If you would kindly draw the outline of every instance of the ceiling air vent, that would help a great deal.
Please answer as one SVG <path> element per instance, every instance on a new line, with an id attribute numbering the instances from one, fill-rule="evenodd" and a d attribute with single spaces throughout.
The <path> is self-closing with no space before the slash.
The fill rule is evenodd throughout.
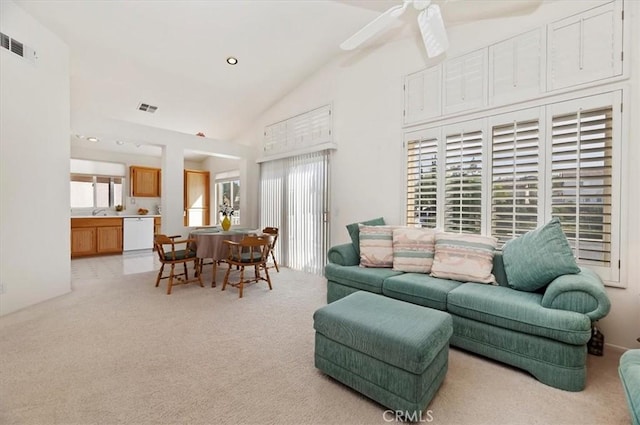
<path id="1" fill-rule="evenodd" d="M 36 52 L 31 48 L 16 40 L 3 33 L 0 33 L 0 40 L 2 48 L 6 49 L 19 56 L 25 59 L 31 63 L 34 63 L 37 58 Z"/>
<path id="2" fill-rule="evenodd" d="M 154 113 L 158 108 L 159 107 L 151 105 L 144 103 L 140 103 L 138 106 L 138 110 L 143 111 L 150 113 Z"/>

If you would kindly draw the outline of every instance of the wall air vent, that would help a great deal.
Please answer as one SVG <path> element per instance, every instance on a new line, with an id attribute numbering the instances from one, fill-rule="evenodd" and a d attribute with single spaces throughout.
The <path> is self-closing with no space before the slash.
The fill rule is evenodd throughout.
<path id="1" fill-rule="evenodd" d="M 0 41 L 2 48 L 3 48 L 25 59 L 32 64 L 36 61 L 37 57 L 36 53 L 33 49 L 14 39 L 3 33 L 0 33 Z"/>
<path id="2" fill-rule="evenodd" d="M 157 106 L 153 106 L 145 103 L 140 103 L 137 109 L 141 111 L 144 111 L 150 113 L 155 113 L 158 108 Z"/>

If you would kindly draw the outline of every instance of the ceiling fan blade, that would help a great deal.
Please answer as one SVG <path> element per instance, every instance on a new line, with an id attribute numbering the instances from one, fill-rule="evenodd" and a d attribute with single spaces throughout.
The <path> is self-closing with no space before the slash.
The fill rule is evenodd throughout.
<path id="1" fill-rule="evenodd" d="M 424 44 L 429 58 L 437 56 L 443 53 L 449 46 L 448 38 L 440 10 L 439 6 L 434 4 L 421 12 L 418 16 L 418 22 Z"/>
<path id="2" fill-rule="evenodd" d="M 392 7 L 379 16 L 349 38 L 339 45 L 342 50 L 352 50 L 356 48 L 364 42 L 392 24 L 396 18 L 403 14 L 407 7 L 410 1 L 405 0 L 403 5 L 400 5 Z"/>

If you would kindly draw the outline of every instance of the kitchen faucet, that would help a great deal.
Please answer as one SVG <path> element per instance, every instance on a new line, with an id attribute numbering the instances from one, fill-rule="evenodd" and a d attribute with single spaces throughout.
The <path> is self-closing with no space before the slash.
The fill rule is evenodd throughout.
<path id="1" fill-rule="evenodd" d="M 92 216 L 96 216 L 100 213 L 102 212 L 103 214 L 101 215 L 106 215 L 106 209 L 104 208 L 97 208 L 92 211 Z"/>

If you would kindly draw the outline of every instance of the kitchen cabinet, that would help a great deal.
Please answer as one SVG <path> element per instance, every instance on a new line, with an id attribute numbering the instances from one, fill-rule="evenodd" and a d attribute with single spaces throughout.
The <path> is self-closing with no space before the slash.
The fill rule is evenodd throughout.
<path id="1" fill-rule="evenodd" d="M 115 254 L 122 253 L 123 249 L 123 233 L 122 218 L 114 217 L 106 218 L 71 218 L 71 258 L 85 256 L 107 254 Z"/>
<path id="2" fill-rule="evenodd" d="M 96 227 L 86 228 L 71 228 L 71 253 L 72 257 L 87 255 L 93 255 L 97 253 L 96 244 Z"/>
<path id="3" fill-rule="evenodd" d="M 161 224 L 161 217 L 154 217 L 154 234 L 160 234 L 162 233 Z"/>
<path id="4" fill-rule="evenodd" d="M 161 197 L 161 169 L 155 168 L 136 166 L 130 166 L 131 195 L 133 197 Z"/>

